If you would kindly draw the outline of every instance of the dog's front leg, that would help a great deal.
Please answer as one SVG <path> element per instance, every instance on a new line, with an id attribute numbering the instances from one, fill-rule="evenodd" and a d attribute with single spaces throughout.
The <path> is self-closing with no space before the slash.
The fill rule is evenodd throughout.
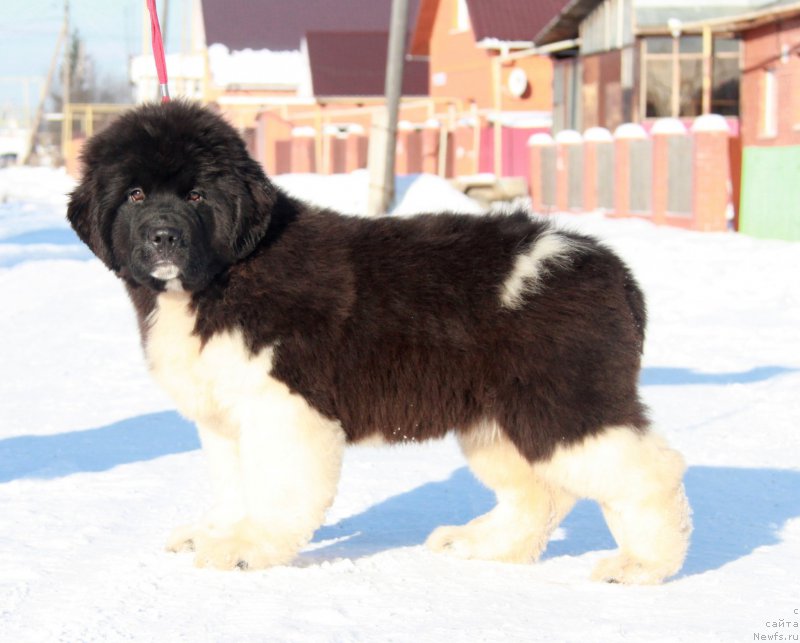
<path id="1" fill-rule="evenodd" d="M 212 508 L 195 522 L 175 528 L 170 535 L 167 544 L 167 550 L 175 552 L 194 550 L 197 539 L 227 532 L 244 517 L 246 512 L 242 484 L 238 435 L 231 431 L 222 431 L 208 423 L 198 423 L 198 431 L 210 474 L 213 497 Z"/>
<path id="2" fill-rule="evenodd" d="M 322 416 L 300 396 L 292 393 L 281 383 L 271 379 L 271 384 L 255 398 L 246 401 L 236 407 L 240 429 L 238 449 L 244 515 L 228 529 L 222 533 L 215 529 L 202 535 L 195 540 L 196 564 L 201 567 L 258 569 L 288 563 L 310 539 L 323 520 L 324 514 L 334 497 L 339 477 L 344 440 L 344 434 L 339 424 Z"/>

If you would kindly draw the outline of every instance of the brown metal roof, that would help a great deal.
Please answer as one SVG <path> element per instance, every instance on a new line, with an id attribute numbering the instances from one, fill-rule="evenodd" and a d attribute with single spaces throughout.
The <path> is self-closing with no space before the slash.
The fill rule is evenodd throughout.
<path id="1" fill-rule="evenodd" d="M 273 51 L 298 50 L 303 36 L 307 31 L 388 31 L 390 20 L 391 0 L 202 0 L 203 14 L 207 45 L 221 43 L 231 50 L 254 49 L 268 49 Z M 414 22 L 419 0 L 409 0 L 410 25 Z"/>
<path id="2" fill-rule="evenodd" d="M 534 34 L 534 40 L 537 46 L 541 46 L 578 37 L 579 24 L 604 0 L 570 0 L 562 3 L 562 7 L 558 15 L 554 15 Z"/>
<path id="3" fill-rule="evenodd" d="M 488 38 L 507 42 L 522 41 L 533 41 L 534 36 L 567 4 L 568 0 L 466 0 L 473 29 L 478 42 Z"/>
<path id="4" fill-rule="evenodd" d="M 383 96 L 385 89 L 385 72 L 387 56 L 388 32 L 309 32 L 306 37 L 313 92 L 316 97 L 351 96 Z M 427 61 L 405 60 L 402 93 L 411 96 L 428 95 L 428 65 Z"/>

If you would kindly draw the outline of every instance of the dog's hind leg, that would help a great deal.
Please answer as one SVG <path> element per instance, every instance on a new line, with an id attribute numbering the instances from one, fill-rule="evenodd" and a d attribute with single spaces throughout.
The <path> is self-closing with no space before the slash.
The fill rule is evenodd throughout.
<path id="1" fill-rule="evenodd" d="M 610 529 L 620 548 L 618 555 L 599 561 L 592 575 L 592 579 L 610 582 L 645 584 L 656 584 L 677 573 L 684 561 L 691 531 L 690 511 L 682 483 L 685 467 L 682 457 L 655 434 L 638 432 L 628 427 L 612 427 L 575 445 L 558 448 L 549 461 L 536 464 L 534 468 L 546 480 L 564 487 L 577 496 L 590 498 L 599 502 Z"/>
<path id="2" fill-rule="evenodd" d="M 483 425 L 460 437 L 460 444 L 476 477 L 497 495 L 497 504 L 491 511 L 462 526 L 445 526 L 437 528 L 429 537 L 426 544 L 429 548 L 464 558 L 518 562 L 529 562 L 537 560 L 546 546 L 552 532 L 574 505 L 575 497 L 570 493 L 538 476 L 531 465 L 504 434 L 495 425 Z"/>

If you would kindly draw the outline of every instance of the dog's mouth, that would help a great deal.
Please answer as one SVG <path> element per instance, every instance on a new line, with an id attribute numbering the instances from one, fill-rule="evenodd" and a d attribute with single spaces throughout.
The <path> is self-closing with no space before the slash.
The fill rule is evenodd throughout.
<path id="1" fill-rule="evenodd" d="M 178 266 L 170 262 L 158 262 L 150 273 L 153 278 L 164 281 L 169 281 L 177 278 L 181 272 Z"/>

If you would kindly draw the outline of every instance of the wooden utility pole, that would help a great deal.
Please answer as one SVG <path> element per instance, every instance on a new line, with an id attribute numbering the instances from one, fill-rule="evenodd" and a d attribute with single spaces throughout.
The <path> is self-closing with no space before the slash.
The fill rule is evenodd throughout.
<path id="1" fill-rule="evenodd" d="M 70 151 L 69 149 L 72 137 L 71 90 L 73 57 L 78 57 L 79 51 L 72 51 L 72 43 L 69 37 L 69 7 L 68 0 L 65 0 L 64 17 L 66 36 L 62 66 L 62 103 L 61 150 L 61 156 L 62 160 L 65 164 Z"/>
<path id="2" fill-rule="evenodd" d="M 386 111 L 380 117 L 373 119 L 370 137 L 369 172 L 370 180 L 368 200 L 368 214 L 375 215 L 386 213 L 394 197 L 394 182 L 397 126 L 401 94 L 408 19 L 408 0 L 392 0 L 392 9 L 388 47 L 385 85 Z"/>
<path id="3" fill-rule="evenodd" d="M 59 53 L 63 44 L 66 52 L 66 44 L 69 26 L 68 21 L 68 0 L 65 0 L 64 17 L 62 23 L 62 28 L 59 34 L 53 54 L 45 83 L 42 89 L 39 104 L 31 126 L 31 131 L 28 149 L 23 159 L 23 164 L 29 164 L 34 153 L 39 130 L 43 117 L 45 104 L 49 94 L 58 60 Z"/>
<path id="4" fill-rule="evenodd" d="M 168 27 L 169 7 L 169 0 L 163 0 L 163 5 L 162 18 L 160 22 L 163 43 L 167 42 Z"/>
<path id="5" fill-rule="evenodd" d="M 69 1 L 65 0 L 64 9 L 64 27 L 65 37 L 64 54 L 62 58 L 62 112 L 65 112 L 70 101 L 71 97 L 71 83 L 73 58 L 72 43 L 69 37 Z M 77 51 L 73 53 L 77 56 Z"/>

